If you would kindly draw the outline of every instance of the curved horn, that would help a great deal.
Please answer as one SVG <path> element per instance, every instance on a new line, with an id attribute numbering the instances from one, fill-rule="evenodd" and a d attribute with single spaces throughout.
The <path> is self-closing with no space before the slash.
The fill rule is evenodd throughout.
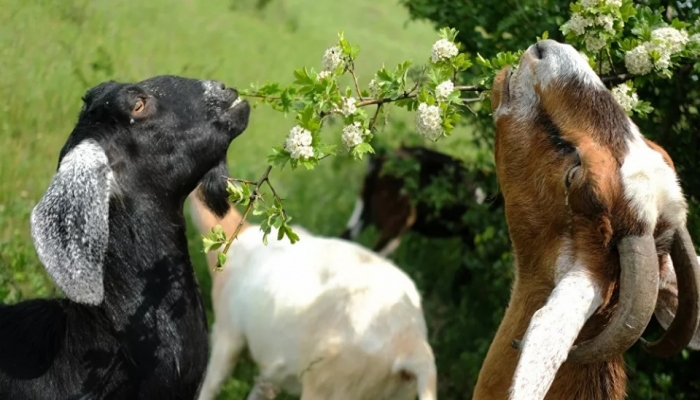
<path id="1" fill-rule="evenodd" d="M 656 248 L 653 236 L 649 234 L 644 236 L 628 236 L 621 239 L 617 245 L 620 259 L 620 284 L 618 308 L 609 323 L 601 333 L 595 337 L 572 347 L 568 357 L 568 361 L 581 364 L 599 362 L 611 359 L 615 355 L 621 354 L 633 345 L 639 338 L 648 324 L 653 314 L 658 294 L 659 269 Z"/>
<path id="2" fill-rule="evenodd" d="M 675 234 L 670 254 L 677 277 L 678 293 L 678 306 L 675 317 L 662 337 L 655 342 L 648 342 L 641 338 L 642 347 L 651 354 L 658 357 L 669 357 L 679 353 L 689 344 L 698 328 L 700 321 L 700 269 L 693 244 L 686 227 L 682 227 Z"/>

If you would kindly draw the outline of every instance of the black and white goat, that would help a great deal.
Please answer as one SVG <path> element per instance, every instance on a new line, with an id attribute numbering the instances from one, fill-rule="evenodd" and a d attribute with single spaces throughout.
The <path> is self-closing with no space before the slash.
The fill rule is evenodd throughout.
<path id="1" fill-rule="evenodd" d="M 88 91 L 76 125 L 60 153 L 57 173 L 31 215 L 31 230 L 38 257 L 57 286 L 66 294 L 66 299 L 37 299 L 0 307 L 0 399 L 195 399 L 207 365 L 208 333 L 203 304 L 187 250 L 183 204 L 188 194 L 201 182 L 207 206 L 218 215 L 225 215 L 229 207 L 225 196 L 226 155 L 230 142 L 246 129 L 250 110 L 248 103 L 238 100 L 237 92 L 220 83 L 164 75 L 133 84 L 106 82 Z"/>
<path id="2" fill-rule="evenodd" d="M 410 230 L 427 237 L 436 238 L 460 237 L 466 245 L 473 244 L 474 234 L 471 228 L 461 221 L 471 204 L 459 203 L 436 209 L 435 205 L 420 201 L 413 201 L 404 190 L 406 183 L 404 178 L 385 173 L 383 169 L 389 160 L 389 156 L 385 154 L 371 155 L 368 163 L 360 197 L 356 200 L 355 207 L 345 230 L 340 236 L 345 239 L 354 239 L 369 225 L 374 225 L 379 230 L 380 235 L 372 250 L 386 257 L 398 248 L 402 235 Z M 473 180 L 468 172 L 459 161 L 445 154 L 422 147 L 413 147 L 401 146 L 392 157 L 415 160 L 419 167 L 418 184 L 421 188 L 426 186 L 439 177 L 447 180 L 451 186 L 460 185 L 473 193 L 476 205 L 487 202 L 493 207 L 500 207 L 502 203 L 500 196 L 493 199 L 487 199 L 486 191 Z M 478 176 L 483 181 L 486 176 Z"/>

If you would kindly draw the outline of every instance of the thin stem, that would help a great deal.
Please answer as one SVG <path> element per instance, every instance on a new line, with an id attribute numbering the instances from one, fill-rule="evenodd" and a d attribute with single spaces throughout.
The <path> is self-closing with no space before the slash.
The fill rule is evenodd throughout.
<path id="1" fill-rule="evenodd" d="M 370 132 L 374 132 L 374 130 L 377 120 L 379 114 L 382 107 L 382 104 L 378 104 L 377 106 L 374 114 L 370 121 L 369 128 Z"/>
<path id="2" fill-rule="evenodd" d="M 272 169 L 272 166 L 268 166 L 259 180 L 254 183 L 254 188 L 249 198 L 249 202 L 243 215 L 236 229 L 232 235 L 227 241 L 222 253 L 226 254 L 229 250 L 233 242 L 237 237 L 241 230 L 248 216 L 252 209 L 254 204 L 260 197 L 259 188 L 265 182 L 269 183 L 269 174 Z M 218 259 L 214 270 L 219 272 L 223 269 Z"/>
<path id="3" fill-rule="evenodd" d="M 354 84 L 356 92 L 357 92 L 358 98 L 361 102 L 363 99 L 357 77 L 354 70 L 354 61 L 351 61 L 349 67 L 348 66 L 348 71 L 352 77 Z"/>
<path id="4" fill-rule="evenodd" d="M 233 178 L 224 176 L 222 177 L 226 179 L 229 181 L 242 183 L 249 184 L 253 184 L 257 183 L 253 181 L 236 178 Z"/>
<path id="5" fill-rule="evenodd" d="M 473 103 L 483 101 L 483 98 L 481 97 L 477 97 L 475 98 L 467 98 L 461 99 L 462 103 L 465 104 Z"/>
<path id="6" fill-rule="evenodd" d="M 363 100 L 357 104 L 357 108 L 375 104 L 379 105 L 383 104 L 411 98 L 414 98 L 418 95 L 415 90 L 411 90 L 413 91 L 405 92 L 399 96 L 395 98 L 384 98 Z M 486 90 L 486 88 L 479 86 L 455 86 L 455 90 L 463 92 L 480 92 Z"/>
<path id="7" fill-rule="evenodd" d="M 611 69 L 613 73 L 613 74 L 617 74 L 616 70 L 615 69 L 611 54 L 610 53 L 609 49 L 606 48 L 606 52 Z"/>
<path id="8" fill-rule="evenodd" d="M 601 80 L 605 83 L 619 83 L 624 82 L 631 79 L 635 77 L 635 74 L 625 73 L 624 74 L 620 74 L 602 77 Z"/>

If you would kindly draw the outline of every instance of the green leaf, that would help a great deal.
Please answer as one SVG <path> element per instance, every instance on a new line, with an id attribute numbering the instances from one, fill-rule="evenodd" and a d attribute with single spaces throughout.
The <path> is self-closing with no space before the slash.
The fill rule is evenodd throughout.
<path id="1" fill-rule="evenodd" d="M 225 263 L 227 258 L 225 254 L 223 252 L 219 252 L 217 255 L 219 265 L 222 265 L 222 267 Z"/>
<path id="2" fill-rule="evenodd" d="M 300 240 L 299 236 L 287 225 L 285 224 L 282 229 L 283 229 L 291 244 L 294 244 Z"/>
<path id="3" fill-rule="evenodd" d="M 303 69 L 299 69 L 294 71 L 294 84 L 302 86 L 313 86 L 315 83 L 314 79 L 310 76 L 305 66 Z"/>
<path id="4" fill-rule="evenodd" d="M 217 250 L 219 248 L 223 245 L 223 243 L 217 240 L 213 240 L 203 235 L 204 252 L 207 253 L 211 251 Z"/>

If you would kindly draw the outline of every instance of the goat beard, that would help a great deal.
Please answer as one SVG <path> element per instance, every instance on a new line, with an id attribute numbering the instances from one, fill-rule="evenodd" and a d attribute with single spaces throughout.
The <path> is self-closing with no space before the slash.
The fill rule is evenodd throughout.
<path id="1" fill-rule="evenodd" d="M 197 195 L 207 208 L 214 213 L 217 217 L 222 218 L 227 214 L 231 207 L 228 199 L 227 190 L 227 179 L 229 176 L 229 172 L 226 160 L 224 159 L 207 173 L 204 176 L 200 181 L 200 188 L 197 192 Z"/>

